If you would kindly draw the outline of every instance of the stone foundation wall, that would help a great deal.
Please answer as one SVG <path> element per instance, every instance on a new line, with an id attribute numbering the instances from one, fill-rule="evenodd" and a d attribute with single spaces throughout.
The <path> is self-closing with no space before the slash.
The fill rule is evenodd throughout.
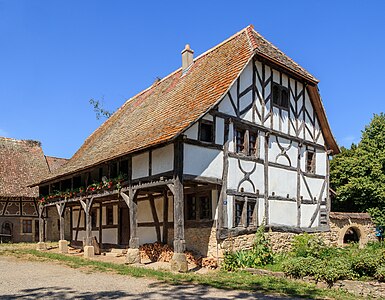
<path id="1" fill-rule="evenodd" d="M 222 258 L 225 251 L 247 250 L 251 249 L 255 238 L 255 233 L 239 235 L 221 240 L 217 244 L 215 224 L 211 227 L 185 227 L 185 233 L 186 249 L 208 257 Z M 332 219 L 330 222 L 330 231 L 314 233 L 311 234 L 321 237 L 327 246 L 342 246 L 345 233 L 349 228 L 353 228 L 360 234 L 360 245 L 363 246 L 369 241 L 375 241 L 374 226 L 369 218 L 365 219 L 359 219 L 350 218 L 346 219 Z M 290 251 L 293 238 L 298 234 L 287 232 L 277 232 L 269 231 L 267 234 L 270 240 L 274 252 Z M 173 245 L 173 229 L 169 229 L 168 238 L 168 244 Z"/>

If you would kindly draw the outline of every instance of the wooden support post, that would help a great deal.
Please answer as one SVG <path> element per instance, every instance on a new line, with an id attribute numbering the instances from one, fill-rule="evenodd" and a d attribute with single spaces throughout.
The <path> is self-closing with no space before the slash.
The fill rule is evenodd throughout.
<path id="1" fill-rule="evenodd" d="M 47 250 L 47 248 L 44 241 L 45 240 L 44 233 L 44 221 L 43 217 L 44 209 L 45 208 L 43 204 L 40 204 L 38 208 L 39 222 L 39 241 L 37 245 L 37 250 Z"/>
<path id="2" fill-rule="evenodd" d="M 88 197 L 84 203 L 84 200 L 80 200 L 80 202 L 85 212 L 86 230 L 86 234 L 85 245 L 88 246 L 92 246 L 92 222 L 91 218 L 90 213 L 94 198 L 89 199 Z"/>
<path id="3" fill-rule="evenodd" d="M 60 240 L 65 240 L 65 223 L 64 216 L 65 208 L 66 204 L 64 203 L 59 203 L 61 204 L 56 204 L 57 212 L 58 210 L 59 219 L 59 223 L 60 229 L 59 236 Z"/>
<path id="4" fill-rule="evenodd" d="M 265 212 L 264 217 L 265 221 L 265 225 L 269 224 L 269 173 L 269 167 L 268 169 L 269 163 L 268 153 L 269 149 L 269 139 L 270 135 L 267 131 L 265 134 L 264 143 L 264 198 Z M 272 116 L 269 117 L 272 118 Z"/>
<path id="5" fill-rule="evenodd" d="M 162 240 L 164 244 L 167 244 L 168 242 L 168 213 L 169 201 L 167 193 L 167 190 L 164 190 L 163 197 L 163 238 Z"/>
<path id="6" fill-rule="evenodd" d="M 130 187 L 129 190 L 129 195 L 125 194 L 126 193 L 121 192 L 121 196 L 129 207 L 130 223 L 130 236 L 129 245 L 130 249 L 127 250 L 126 260 L 124 261 L 128 264 L 140 263 L 139 240 L 137 233 L 137 203 L 136 199 L 138 190 Z"/>
<path id="7" fill-rule="evenodd" d="M 43 217 L 44 207 L 43 205 L 39 205 L 39 243 L 44 243 L 45 238 L 44 237 L 44 221 Z"/>
<path id="8" fill-rule="evenodd" d="M 102 202 L 100 202 L 99 207 L 99 247 L 102 248 L 103 233 L 102 226 L 103 215 L 102 214 L 103 210 L 102 207 Z"/>
<path id="9" fill-rule="evenodd" d="M 73 210 L 71 205 L 70 207 L 70 241 L 74 240 L 73 239 Z"/>
<path id="10" fill-rule="evenodd" d="M 297 227 L 301 227 L 301 181 L 301 164 L 300 166 L 301 160 L 301 151 L 302 145 L 300 144 L 298 144 L 297 163 L 297 186 L 296 190 L 297 210 Z"/>
<path id="11" fill-rule="evenodd" d="M 126 193 L 121 192 L 121 195 L 124 200 L 129 208 L 130 222 L 130 236 L 129 247 L 134 249 L 138 249 L 139 247 L 139 239 L 137 233 L 137 203 L 136 198 L 138 190 L 136 189 L 129 188 L 129 195 L 125 194 Z"/>
<path id="12" fill-rule="evenodd" d="M 188 267 L 186 257 L 184 253 L 185 249 L 184 222 L 184 202 L 183 179 L 183 144 L 181 140 L 176 140 L 174 143 L 174 170 L 173 183 L 172 185 L 168 185 L 173 194 L 174 198 L 173 204 L 174 210 L 174 254 L 171 261 L 171 270 L 181 272 L 188 272 Z"/>

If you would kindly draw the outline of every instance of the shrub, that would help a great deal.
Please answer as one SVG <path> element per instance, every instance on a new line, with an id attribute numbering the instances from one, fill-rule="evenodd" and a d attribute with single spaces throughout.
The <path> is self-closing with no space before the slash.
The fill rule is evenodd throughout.
<path id="1" fill-rule="evenodd" d="M 222 265 L 221 265 L 224 270 L 229 271 L 233 271 L 237 270 L 240 266 L 238 262 L 238 259 L 235 253 L 236 252 L 225 252 L 224 255 L 224 259 Z"/>
<path id="2" fill-rule="evenodd" d="M 340 279 L 344 279 L 353 278 L 354 274 L 350 268 L 350 263 L 345 259 L 340 257 L 336 257 L 328 260 L 318 261 L 321 262 L 317 264 L 317 268 L 314 271 L 314 278 L 318 281 L 323 281 L 327 283 L 330 288 L 336 281 Z"/>
<path id="3" fill-rule="evenodd" d="M 381 265 L 385 264 L 385 259 L 383 251 L 380 249 L 374 249 L 366 248 L 359 251 L 352 255 L 351 260 L 351 269 L 354 273 L 360 277 L 364 276 L 368 276 L 372 277 L 376 274 L 377 268 Z"/>
<path id="4" fill-rule="evenodd" d="M 306 233 L 295 236 L 292 243 L 292 253 L 297 257 L 309 257 L 309 256 L 318 258 L 326 247 L 323 241 L 320 237 L 314 235 L 310 235 Z"/>
<path id="5" fill-rule="evenodd" d="M 289 276 L 295 278 L 302 278 L 306 276 L 314 276 L 316 272 L 321 261 L 313 257 L 295 257 L 290 259 L 289 259 L 282 264 L 282 267 L 286 276 Z"/>
<path id="6" fill-rule="evenodd" d="M 273 263 L 274 259 L 274 257 L 272 249 L 270 242 L 268 238 L 265 234 L 265 226 L 261 225 L 257 230 L 254 241 L 252 251 L 252 264 L 255 266 L 262 266 Z"/>
<path id="7" fill-rule="evenodd" d="M 260 226 L 256 233 L 254 242 L 251 250 L 241 250 L 233 252 L 226 252 L 224 255 L 224 260 L 222 264 L 222 268 L 228 271 L 233 271 L 239 268 L 244 268 L 249 267 L 254 268 L 262 266 L 273 263 L 273 253 L 268 238 L 264 235 L 265 226 Z"/>
<path id="8" fill-rule="evenodd" d="M 377 280 L 381 282 L 385 282 L 385 265 L 382 265 L 378 267 L 374 276 Z"/>

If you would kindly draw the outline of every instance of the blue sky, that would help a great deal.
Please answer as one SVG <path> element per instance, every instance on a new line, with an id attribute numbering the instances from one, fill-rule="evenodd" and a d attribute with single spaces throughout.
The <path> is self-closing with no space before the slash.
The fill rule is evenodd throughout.
<path id="1" fill-rule="evenodd" d="M 250 24 L 265 37 L 320 80 L 319 88 L 332 130 L 339 144 L 347 146 L 360 140 L 361 131 L 375 113 L 385 112 L 385 96 L 380 87 L 384 85 L 385 55 L 385 1 L 225 1 L 191 1 L 189 8 L 186 1 L 86 1 L 0 0 L 0 136 L 40 140 L 47 155 L 70 158 L 88 137 L 103 121 L 96 118 L 88 99 L 102 99 L 105 109 L 116 110 L 127 99 L 152 84 L 156 77 L 164 77 L 181 66 L 180 52 L 188 42 L 197 56 Z"/>

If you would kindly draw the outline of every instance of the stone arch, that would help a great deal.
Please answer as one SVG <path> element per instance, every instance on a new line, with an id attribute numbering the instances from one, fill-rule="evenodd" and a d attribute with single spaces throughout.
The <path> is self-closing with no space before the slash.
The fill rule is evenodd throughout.
<path id="1" fill-rule="evenodd" d="M 346 225 L 340 230 L 338 240 L 338 245 L 340 246 L 347 245 L 345 244 L 349 241 L 353 241 L 354 243 L 355 239 L 358 243 L 360 248 L 364 247 L 367 243 L 368 239 L 367 235 L 363 226 L 358 224 L 349 224 L 347 225 Z"/>

